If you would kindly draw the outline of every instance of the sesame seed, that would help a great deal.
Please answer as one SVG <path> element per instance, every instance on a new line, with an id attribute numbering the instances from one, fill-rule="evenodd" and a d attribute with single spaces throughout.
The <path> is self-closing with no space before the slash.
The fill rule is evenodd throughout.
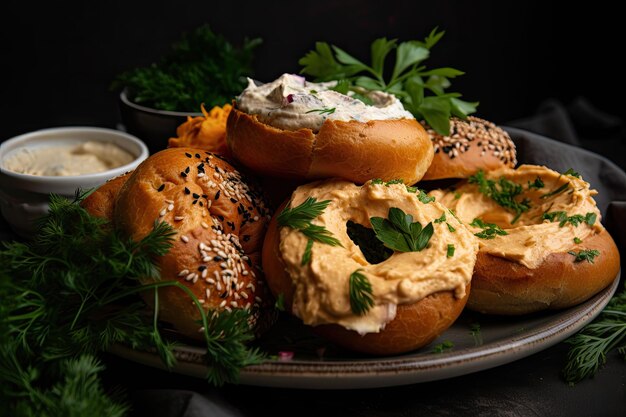
<path id="1" fill-rule="evenodd" d="M 226 305 L 227 301 L 225 300 L 223 300 L 219 305 L 220 308 L 224 308 Z"/>
<path id="2" fill-rule="evenodd" d="M 210 228 L 209 227 L 209 225 L 205 222 L 201 222 L 201 226 L 206 229 Z"/>
<path id="3" fill-rule="evenodd" d="M 160 217 L 166 216 L 164 215 L 167 213 L 166 209 L 162 209 L 159 214 Z"/>
<path id="4" fill-rule="evenodd" d="M 242 292 L 241 295 L 244 299 L 248 299 L 249 296 L 248 295 L 246 292 Z"/>
<path id="5" fill-rule="evenodd" d="M 205 256 L 207 257 L 203 257 L 202 261 L 205 262 L 209 262 L 213 259 L 212 258 L 211 256 Z"/>
<path id="6" fill-rule="evenodd" d="M 210 298 L 211 292 L 209 288 L 208 288 L 206 289 L 205 290 L 205 294 L 207 299 Z"/>
<path id="7" fill-rule="evenodd" d="M 207 277 L 208 273 L 208 269 L 206 269 L 202 271 L 202 277 L 203 279 Z"/>
<path id="8" fill-rule="evenodd" d="M 189 238 L 185 235 L 182 235 L 181 238 L 182 241 L 186 243 L 189 242 Z"/>
<path id="9" fill-rule="evenodd" d="M 193 279 L 196 274 L 194 273 L 189 273 L 185 278 L 186 281 L 190 281 L 193 280 Z"/>
<path id="10" fill-rule="evenodd" d="M 174 204 L 169 204 L 167 208 L 168 211 L 172 211 L 174 208 Z"/>
<path id="11" fill-rule="evenodd" d="M 242 275 L 246 276 L 250 273 L 246 270 L 243 270 L 242 273 Z"/>
<path id="12" fill-rule="evenodd" d="M 165 187 L 165 184 L 163 184 L 159 186 L 157 190 L 159 192 L 163 191 Z"/>
<path id="13" fill-rule="evenodd" d="M 185 269 L 181 271 L 178 274 L 179 277 L 189 274 L 189 270 Z"/>
<path id="14" fill-rule="evenodd" d="M 261 301 L 262 303 L 262 299 L 260 297 L 256 296 L 255 297 L 255 301 L 260 303 Z"/>
<path id="15" fill-rule="evenodd" d="M 183 216 L 175 216 L 174 219 L 176 221 L 180 221 L 184 220 L 185 217 Z"/>

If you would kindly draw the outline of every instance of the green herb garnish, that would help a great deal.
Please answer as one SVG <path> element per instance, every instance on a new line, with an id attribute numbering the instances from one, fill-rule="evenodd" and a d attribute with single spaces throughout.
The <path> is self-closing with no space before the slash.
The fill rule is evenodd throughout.
<path id="1" fill-rule="evenodd" d="M 580 238 L 576 237 L 575 236 L 573 240 L 575 244 L 579 244 L 583 242 L 582 241 Z"/>
<path id="2" fill-rule="evenodd" d="M 452 349 L 454 346 L 453 342 L 449 341 L 444 341 L 444 342 L 437 345 L 433 347 L 432 352 L 435 353 L 443 353 L 448 350 Z"/>
<path id="3" fill-rule="evenodd" d="M 320 114 L 320 115 L 327 114 L 329 115 L 334 113 L 336 110 L 336 108 L 334 107 L 332 108 L 327 108 L 313 109 L 306 112 L 305 111 L 306 114 L 316 112 Z"/>
<path id="4" fill-rule="evenodd" d="M 556 189 L 551 192 L 545 194 L 540 197 L 541 199 L 545 199 L 559 194 L 564 191 L 569 187 L 569 183 L 565 183 Z"/>
<path id="5" fill-rule="evenodd" d="M 452 244 L 448 244 L 447 247 L 447 258 L 450 258 L 454 256 L 455 250 L 455 246 Z"/>
<path id="6" fill-rule="evenodd" d="M 574 262 L 578 263 L 579 262 L 586 261 L 590 263 L 594 263 L 594 258 L 600 255 L 600 251 L 593 249 L 589 249 L 585 250 L 582 250 L 578 252 L 572 251 L 570 251 L 567 253 L 575 257 Z"/>
<path id="7" fill-rule="evenodd" d="M 477 227 L 483 229 L 481 232 L 474 234 L 478 237 L 484 239 L 494 239 L 498 235 L 508 235 L 508 233 L 497 225 L 492 223 L 486 223 L 480 219 L 476 218 L 470 223 L 470 226 Z"/>
<path id="8" fill-rule="evenodd" d="M 349 292 L 351 309 L 354 314 L 361 315 L 366 314 L 374 304 L 372 287 L 368 279 L 361 273 L 362 269 L 358 269 L 352 273 L 349 278 Z"/>
<path id="9" fill-rule="evenodd" d="M 470 176 L 468 180 L 469 184 L 477 184 L 480 192 L 489 197 L 501 206 L 513 211 L 517 214 L 510 224 L 515 223 L 521 214 L 529 210 L 530 206 L 530 200 L 524 199 L 520 201 L 515 199 L 518 195 L 522 194 L 523 190 L 522 186 L 501 177 L 498 181 L 486 179 L 484 173 L 481 169 L 477 174 Z"/>
<path id="10" fill-rule="evenodd" d="M 532 182 L 528 181 L 528 188 L 529 190 L 534 189 L 540 189 L 544 187 L 545 185 L 541 178 L 539 176 Z"/>
<path id="11" fill-rule="evenodd" d="M 454 199 L 456 200 L 460 199 L 460 198 L 462 194 L 463 193 L 461 193 L 457 191 L 455 191 L 454 194 Z"/>
<path id="12" fill-rule="evenodd" d="M 453 233 L 457 230 L 454 227 L 447 222 L 446 223 L 446 224 L 448 228 L 448 230 L 452 233 Z"/>
<path id="13" fill-rule="evenodd" d="M 445 212 L 437 219 L 433 221 L 437 224 L 439 224 L 446 221 L 446 217 Z"/>
<path id="14" fill-rule="evenodd" d="M 285 302 L 284 295 L 283 293 L 279 293 L 277 297 L 274 305 L 277 310 L 281 311 L 285 311 Z"/>
<path id="15" fill-rule="evenodd" d="M 104 414 L 120 415 L 124 407 L 103 396 L 97 375 L 102 368 L 93 356 L 117 343 L 123 343 L 138 349 L 155 349 L 167 367 L 174 366 L 173 344 L 161 337 L 158 319 L 159 305 L 158 289 L 172 286 L 188 297 L 197 309 L 200 320 L 198 327 L 206 345 L 205 357 L 209 370 L 207 378 L 213 385 L 237 380 L 240 368 L 262 361 L 263 357 L 256 348 L 247 348 L 246 343 L 254 338 L 249 323 L 250 312 L 241 309 L 220 313 L 206 311 L 190 289 L 176 280 L 162 281 L 155 261 L 170 249 L 175 231 L 166 223 L 155 223 L 153 230 L 137 242 L 119 234 L 107 221 L 92 216 L 78 204 L 85 194 L 78 194 L 73 202 L 53 194 L 50 199 L 50 212 L 41 222 L 33 241 L 5 243 L 0 251 L 0 333 L 0 393 L 3 405 L 9 408 L 27 406 L 37 415 L 45 415 L 46 410 L 59 411 L 60 415 L 73 415 L 60 411 L 80 403 L 87 415 L 98 415 L 100 408 L 107 409 Z M 147 308 L 139 293 L 153 294 L 154 308 Z M 155 282 L 142 284 L 148 278 Z"/>
<path id="16" fill-rule="evenodd" d="M 236 48 L 223 37 L 211 31 L 209 25 L 204 25 L 183 36 L 182 40 L 172 45 L 171 52 L 157 63 L 149 66 L 130 70 L 118 76 L 112 85 L 113 90 L 127 88 L 131 99 L 135 103 L 162 110 L 192 112 L 198 112 L 202 104 L 211 105 L 223 105 L 230 102 L 235 95 L 239 94 L 246 85 L 246 77 L 252 75 L 252 66 L 253 50 L 261 43 L 260 39 L 245 39 L 241 48 Z"/>
<path id="17" fill-rule="evenodd" d="M 626 340 L 626 289 L 622 291 L 613 297 L 607 306 L 593 322 L 585 327 L 578 333 L 565 341 L 570 347 L 567 357 L 567 363 L 563 371 L 564 379 L 571 384 L 578 382 L 585 378 L 593 376 L 606 361 L 607 354 L 616 348 L 622 357 L 626 360 L 626 343 L 622 343 Z"/>
<path id="18" fill-rule="evenodd" d="M 575 171 L 571 168 L 570 168 L 565 172 L 564 171 L 563 175 L 567 175 L 572 176 L 577 178 L 581 178 L 581 175 L 577 172 Z"/>
<path id="19" fill-rule="evenodd" d="M 552 222 L 559 221 L 559 227 L 562 227 L 569 223 L 576 227 L 584 222 L 590 226 L 594 224 L 597 218 L 596 214 L 592 212 L 588 212 L 585 216 L 577 214 L 571 216 L 567 216 L 567 213 L 563 211 L 556 211 L 552 212 L 547 212 L 542 214 L 542 220 L 548 220 Z"/>
<path id="20" fill-rule="evenodd" d="M 479 323 L 475 322 L 470 324 L 470 333 L 473 337 L 475 346 L 480 346 L 483 344 L 483 340 L 481 331 L 481 327 Z"/>
<path id="21" fill-rule="evenodd" d="M 468 115 L 475 112 L 478 104 L 460 100 L 461 95 L 457 93 L 448 93 L 444 90 L 450 87 L 450 79 L 463 75 L 463 72 L 453 68 L 446 67 L 427 70 L 423 63 L 429 57 L 431 48 L 441 39 L 445 32 L 435 29 L 422 41 L 415 40 L 398 43 L 396 39 L 389 40 L 385 38 L 376 39 L 371 46 L 371 64 L 367 65 L 336 46 L 323 42 L 316 42 L 314 50 L 308 52 L 298 63 L 304 67 L 301 72 L 316 77 L 316 81 L 337 81 L 336 90 L 346 95 L 350 90 L 361 97 L 368 98 L 363 92 L 374 91 L 383 91 L 398 96 L 406 109 L 410 111 L 418 120 L 425 120 L 434 130 L 443 135 L 450 135 L 450 117 L 455 116 L 465 119 Z M 395 49 L 395 62 L 391 75 L 385 75 L 385 59 Z"/>
<path id="22" fill-rule="evenodd" d="M 405 213 L 400 208 L 391 207 L 388 212 L 388 219 L 377 217 L 369 218 L 377 238 L 387 247 L 396 251 L 403 252 L 421 251 L 426 247 L 434 231 L 432 223 L 428 223 L 424 228 L 419 222 L 413 222 L 413 216 Z"/>
<path id="23" fill-rule="evenodd" d="M 278 224 L 283 227 L 288 227 L 298 230 L 309 238 L 303 256 L 301 264 L 305 265 L 310 262 L 312 245 L 314 241 L 333 246 L 342 246 L 339 240 L 334 237 L 331 232 L 322 226 L 312 224 L 312 220 L 322 214 L 326 207 L 330 204 L 331 200 L 318 201 L 312 197 L 308 197 L 303 203 L 298 206 L 293 208 L 285 207 L 277 217 Z"/>
<path id="24" fill-rule="evenodd" d="M 367 261 L 372 264 L 377 264 L 382 262 L 389 258 L 393 254 L 393 250 L 386 247 L 381 241 L 377 239 L 375 232 L 371 229 L 349 220 L 346 224 L 346 230 L 349 237 L 360 249 Z"/>

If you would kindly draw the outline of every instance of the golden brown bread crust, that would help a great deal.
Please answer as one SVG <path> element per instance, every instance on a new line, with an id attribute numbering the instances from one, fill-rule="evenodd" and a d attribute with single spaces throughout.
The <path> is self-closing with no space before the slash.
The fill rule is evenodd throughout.
<path id="1" fill-rule="evenodd" d="M 480 170 L 489 171 L 508 166 L 512 168 L 517 164 L 515 146 L 507 132 L 492 123 L 476 117 L 471 116 L 464 120 L 454 118 L 450 119 L 451 127 L 450 136 L 444 137 L 437 133 L 424 122 L 422 122 L 433 144 L 435 154 L 432 162 L 422 180 L 432 180 L 454 178 L 466 178 L 475 174 Z"/>
<path id="2" fill-rule="evenodd" d="M 226 162 L 208 152 L 190 148 L 173 148 L 156 153 L 139 165 L 121 188 L 114 210 L 115 225 L 136 240 L 141 239 L 153 229 L 155 221 L 164 221 L 173 226 L 176 233 L 172 247 L 168 253 L 159 259 L 161 281 L 177 281 L 188 288 L 201 302 L 205 308 L 219 311 L 240 308 L 250 308 L 255 319 L 272 310 L 265 308 L 272 303 L 260 270 L 260 252 L 266 225 L 270 215 L 261 196 L 244 182 L 238 172 Z M 173 324 L 181 333 L 194 338 L 201 338 L 200 327 L 196 322 L 201 317 L 190 299 L 180 288 L 166 287 L 159 290 L 160 318 Z M 144 294 L 145 301 L 153 304 L 154 294 Z M 258 324 L 265 326 L 269 317 L 264 315 Z"/>
<path id="3" fill-rule="evenodd" d="M 92 216 L 103 218 L 113 222 L 113 215 L 116 199 L 120 189 L 130 176 L 131 172 L 128 172 L 120 176 L 114 178 L 108 181 L 95 190 L 86 198 L 81 202 L 81 206 L 87 210 Z"/>
<path id="4" fill-rule="evenodd" d="M 315 331 L 332 342 L 351 350 L 378 355 L 390 355 L 406 352 L 417 349 L 433 341 L 455 321 L 461 313 L 468 299 L 471 284 L 467 284 L 464 298 L 457 299 L 451 291 L 441 292 L 430 295 L 415 303 L 398 305 L 396 317 L 382 330 L 378 333 L 370 333 L 362 336 L 356 332 L 337 325 L 323 325 L 314 327 Z M 284 297 L 286 311 L 291 312 L 294 290 L 291 279 L 286 271 L 279 247 L 280 241 L 279 227 L 275 215 L 268 227 L 263 246 L 262 258 L 266 280 L 271 291 L 276 298 L 281 293 Z M 280 213 L 287 203 L 286 201 L 276 212 Z"/>
<path id="5" fill-rule="evenodd" d="M 300 129 L 296 131 L 283 130 L 259 122 L 256 116 L 233 109 L 230 113 L 227 124 L 227 142 L 233 156 L 244 165 L 259 174 L 294 179 L 315 179 L 331 177 L 339 177 L 361 184 L 373 178 L 380 178 L 385 181 L 401 178 L 407 184 L 413 184 L 422 178 L 433 158 L 432 145 L 425 131 L 414 119 L 380 120 L 363 123 L 354 121 L 349 122 L 326 120 L 317 134 L 310 129 Z"/>
<path id="6" fill-rule="evenodd" d="M 581 303 L 605 288 L 615 279 L 620 267 L 619 253 L 613 240 L 607 231 L 585 238 L 584 243 L 571 249 L 577 252 L 585 248 L 600 250 L 600 255 L 595 258 L 593 264 L 586 261 L 574 262 L 575 257 L 567 252 L 550 254 L 538 268 L 530 269 L 516 262 L 479 252 L 472 280 L 472 290 L 467 304 L 468 308 L 482 313 L 508 315 L 525 314 L 547 309 L 561 309 Z"/>

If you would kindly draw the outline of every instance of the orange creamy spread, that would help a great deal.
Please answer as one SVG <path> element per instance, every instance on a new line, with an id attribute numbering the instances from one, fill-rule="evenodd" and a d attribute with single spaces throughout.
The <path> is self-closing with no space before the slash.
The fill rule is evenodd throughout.
<path id="1" fill-rule="evenodd" d="M 498 181 L 501 177 L 521 186 L 523 192 L 514 198 L 517 202 L 526 199 L 530 208 L 521 214 L 515 222 L 516 213 L 499 205 L 496 201 L 480 192 L 478 185 L 465 182 L 454 190 L 436 190 L 430 193 L 440 202 L 455 212 L 456 216 L 474 233 L 479 233 L 483 229 L 469 225 L 477 218 L 487 223 L 494 223 L 506 231 L 508 235 L 497 235 L 492 239 L 479 239 L 480 251 L 518 262 L 529 268 L 536 268 L 552 253 L 566 252 L 575 246 L 574 237 L 583 241 L 588 237 L 604 229 L 600 222 L 601 215 L 593 198 L 597 191 L 590 189 L 590 185 L 581 178 L 570 175 L 561 174 L 543 166 L 523 165 L 516 169 L 505 168 L 483 174 L 486 179 Z M 589 218 L 589 213 L 595 214 L 595 221 L 591 225 L 583 220 L 576 225 L 566 220 L 562 226 L 558 215 L 553 214 L 553 220 L 545 218 L 544 213 L 548 214 L 563 211 L 567 217 Z M 544 184 L 541 188 L 530 186 L 537 183 L 537 178 Z"/>
<path id="2" fill-rule="evenodd" d="M 471 278 L 478 248 L 477 239 L 442 205 L 436 202 L 422 203 L 414 192 L 409 192 L 404 184 L 373 184 L 369 182 L 361 187 L 338 179 L 299 186 L 292 196 L 291 207 L 296 207 L 312 196 L 319 201 L 332 200 L 324 212 L 313 220 L 313 224 L 324 226 L 340 241 L 342 246 L 332 246 L 316 242 L 312 246 L 310 264 L 301 267 L 301 262 L 308 238 L 299 231 L 288 227 L 282 227 L 280 231 L 280 250 L 295 289 L 292 311 L 308 325 L 334 323 L 361 333 L 379 332 L 395 317 L 397 304 L 414 303 L 431 294 L 441 291 L 453 291 L 457 297 L 462 297 Z M 400 208 L 424 226 L 433 221 L 434 231 L 427 247 L 419 252 L 394 252 L 390 258 L 378 264 L 370 264 L 365 258 L 359 247 L 348 236 L 346 223 L 350 220 L 371 229 L 370 217 L 387 217 L 390 207 Z M 374 306 L 364 315 L 356 315 L 351 311 L 349 291 L 349 277 L 357 268 L 370 281 L 373 291 Z M 446 222 L 434 223 L 445 213 L 448 222 L 456 232 L 451 231 Z M 455 248 L 454 256 L 447 257 L 448 244 L 453 244 Z"/>

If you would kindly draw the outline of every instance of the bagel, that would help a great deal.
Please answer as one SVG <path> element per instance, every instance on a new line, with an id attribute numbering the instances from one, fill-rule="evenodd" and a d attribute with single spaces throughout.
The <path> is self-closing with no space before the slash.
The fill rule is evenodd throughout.
<path id="1" fill-rule="evenodd" d="M 328 83 L 322 84 L 307 83 L 303 78 L 286 74 L 272 83 L 259 87 L 252 84 L 238 97 L 235 108 L 230 112 L 227 123 L 227 143 L 231 153 L 242 164 L 260 175 L 300 180 L 306 180 L 337 177 L 361 184 L 373 178 L 380 178 L 385 181 L 400 178 L 409 185 L 419 181 L 425 173 L 433 158 L 433 147 L 425 131 L 395 97 L 381 92 L 371 93 L 376 105 L 366 105 L 357 99 L 329 90 Z"/>
<path id="2" fill-rule="evenodd" d="M 112 219 L 115 227 L 135 240 L 140 240 L 153 230 L 155 221 L 168 222 L 175 230 L 174 242 L 168 253 L 158 259 L 161 281 L 177 281 L 189 288 L 207 310 L 221 311 L 239 308 L 249 309 L 258 334 L 272 321 L 272 298 L 265 286 L 260 266 L 261 246 L 270 214 L 260 193 L 246 182 L 236 170 L 226 162 L 208 152 L 189 148 L 173 148 L 156 153 L 143 162 L 131 173 L 106 183 L 87 198 L 82 205 L 93 214 Z M 161 287 L 159 291 L 159 318 L 170 323 L 183 335 L 197 339 L 202 338 L 198 323 L 200 315 L 190 297 L 176 287 Z M 153 294 L 142 294 L 147 304 L 153 304 Z M 146 277 L 144 283 L 154 282 Z"/>
<path id="3" fill-rule="evenodd" d="M 432 141 L 434 152 L 434 157 L 430 166 L 424 175 L 423 180 L 457 179 L 466 178 L 477 173 L 479 170 L 490 171 L 506 167 L 513 168 L 517 163 L 515 146 L 508 133 L 491 122 L 476 117 L 470 116 L 465 120 L 454 117 L 450 119 L 450 134 L 446 136 L 441 135 L 433 130 L 425 121 L 420 121 Z"/>
<path id="4" fill-rule="evenodd" d="M 323 212 L 312 220 L 312 224 L 325 227 L 341 245 L 333 246 L 315 241 L 310 248 L 310 262 L 302 262 L 308 239 L 300 230 L 279 225 L 278 217 L 288 203 L 283 204 L 270 223 L 263 247 L 263 265 L 268 284 L 275 297 L 284 299 L 285 308 L 332 342 L 351 350 L 380 355 L 390 355 L 414 350 L 431 342 L 453 323 L 464 308 L 470 290 L 470 281 L 478 247 L 477 239 L 441 204 L 424 199 L 425 195 L 400 183 L 390 184 L 371 181 L 362 186 L 336 179 L 302 185 L 294 191 L 288 204 L 290 208 L 297 207 L 311 197 L 319 201 L 331 200 Z M 389 258 L 373 265 L 365 256 L 366 250 L 354 243 L 348 233 L 349 221 L 367 228 L 372 228 L 370 217 L 388 218 L 389 208 L 398 208 L 425 226 L 432 222 L 434 232 L 427 246 L 422 251 L 406 252 L 393 252 Z M 363 314 L 355 313 L 351 307 L 350 278 L 354 271 L 358 271 L 371 283 L 373 306 Z M 449 245 L 453 245 L 453 253 L 449 255 Z"/>
<path id="5" fill-rule="evenodd" d="M 574 171 L 562 174 L 542 166 L 522 165 L 517 170 L 506 168 L 476 175 L 453 190 L 436 190 L 430 194 L 457 214 L 459 219 L 475 233 L 483 237 L 479 239 L 480 247 L 472 281 L 472 290 L 467 304 L 468 308 L 482 313 L 506 315 L 520 315 L 548 309 L 563 309 L 583 302 L 606 287 L 615 279 L 620 267 L 619 253 L 613 239 L 600 223 L 601 215 L 592 196 L 597 192 Z M 497 233 L 495 227 L 485 227 L 489 223 L 502 229 L 503 233 Z"/>

